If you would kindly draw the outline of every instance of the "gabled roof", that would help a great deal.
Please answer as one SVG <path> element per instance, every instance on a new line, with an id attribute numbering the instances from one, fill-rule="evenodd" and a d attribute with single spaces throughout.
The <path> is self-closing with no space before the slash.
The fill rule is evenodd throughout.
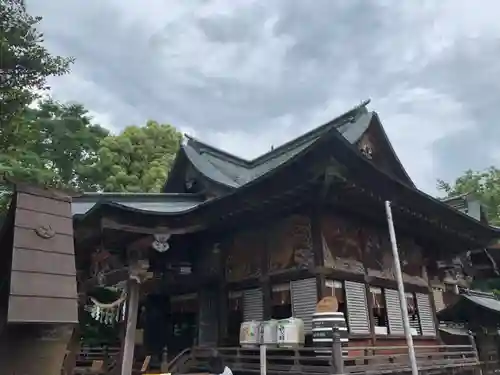
<path id="1" fill-rule="evenodd" d="M 194 168 L 210 181 L 231 188 L 238 188 L 263 175 L 282 164 L 310 146 L 321 137 L 333 129 L 337 130 L 349 143 L 355 144 L 366 131 L 375 115 L 374 111 L 370 113 L 365 106 L 370 102 L 366 101 L 326 124 L 310 131 L 297 138 L 278 147 L 252 160 L 247 160 L 233 155 L 186 135 L 187 142 L 182 146 L 175 161 L 182 160 L 185 156 Z M 167 181 L 163 191 L 167 192 L 173 191 L 171 184 Z M 178 166 L 174 165 L 173 174 Z"/>
<path id="2" fill-rule="evenodd" d="M 377 126 L 382 138 L 383 143 L 388 150 L 388 154 L 392 157 L 391 164 L 394 174 L 396 178 L 414 188 L 416 188 L 416 186 L 407 172 L 396 153 L 380 120 L 378 114 L 374 113 L 375 120 L 374 122 Z"/>
<path id="3" fill-rule="evenodd" d="M 451 197 L 443 198 L 442 201 L 455 209 L 468 215 L 479 221 L 486 223 L 488 222 L 486 215 L 485 208 L 475 196 L 471 193 L 467 193 L 463 194 L 457 195 Z"/>
<path id="4" fill-rule="evenodd" d="M 388 200 L 393 203 L 394 212 L 401 218 L 406 217 L 408 222 L 412 221 L 414 225 L 421 226 L 423 231 L 451 239 L 460 238 L 465 239 L 470 246 L 481 246 L 500 236 L 500 231 L 487 225 L 408 185 L 382 169 L 366 158 L 352 141 L 362 135 L 363 119 L 375 115 L 364 110 L 356 109 L 357 116 L 345 116 L 341 122 L 337 119 L 326 125 L 324 132 L 319 135 L 314 131 L 306 134 L 300 143 L 301 147 L 292 148 L 294 152 L 289 152 L 286 145 L 253 161 L 239 161 L 243 166 L 247 165 L 255 169 L 283 155 L 281 162 L 266 172 L 254 175 L 252 179 L 235 189 L 181 211 L 174 212 L 170 211 L 164 212 L 136 209 L 109 200 L 99 203 L 83 217 L 81 222 L 93 220 L 103 210 L 123 221 L 147 222 L 152 226 L 203 228 L 234 222 L 236 217 L 242 217 L 251 212 L 267 212 L 266 209 L 291 204 L 309 199 L 316 190 L 312 187 L 323 182 L 325 170 L 333 161 L 353 185 L 345 187 L 347 196 L 351 193 L 355 195 L 354 200 L 373 205 L 373 214 L 384 216 L 380 202 Z M 238 158 L 233 157 L 232 164 L 237 165 Z M 138 211 L 142 211 L 142 215 L 135 215 Z M 311 188 L 304 192 L 306 186 Z M 339 131 L 345 126 L 345 131 Z M 365 201 L 371 199 L 372 203 Z"/>

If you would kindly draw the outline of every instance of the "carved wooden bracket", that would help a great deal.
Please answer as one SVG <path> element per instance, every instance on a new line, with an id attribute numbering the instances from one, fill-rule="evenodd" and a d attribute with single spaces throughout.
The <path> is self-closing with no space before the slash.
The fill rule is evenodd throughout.
<path id="1" fill-rule="evenodd" d="M 360 147 L 360 151 L 367 159 L 371 160 L 373 157 L 373 149 L 367 142 Z"/>
<path id="2" fill-rule="evenodd" d="M 168 242 L 171 236 L 171 234 L 155 234 L 154 236 L 154 240 L 152 243 L 152 248 L 161 253 L 163 253 L 167 251 L 170 247 L 169 243 Z"/>
<path id="3" fill-rule="evenodd" d="M 129 266 L 129 278 L 134 280 L 138 282 L 138 283 L 142 283 L 149 279 L 153 278 L 153 273 L 148 271 L 149 269 L 149 261 L 145 259 L 142 259 L 135 262 Z"/>

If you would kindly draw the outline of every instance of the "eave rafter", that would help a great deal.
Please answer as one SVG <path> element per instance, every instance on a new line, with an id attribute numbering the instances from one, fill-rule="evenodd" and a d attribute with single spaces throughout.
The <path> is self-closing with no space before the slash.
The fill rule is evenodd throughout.
<path id="1" fill-rule="evenodd" d="M 471 235 L 465 230 L 459 230 L 447 225 L 437 218 L 430 217 L 409 207 L 405 202 L 401 203 L 398 199 L 391 200 L 397 227 L 406 227 L 415 232 L 415 229 L 422 225 L 435 229 L 430 237 L 438 238 L 443 237 L 446 233 L 456 239 L 459 239 L 471 247 L 473 244 L 480 245 L 486 240 L 478 236 Z M 372 189 L 367 188 L 352 181 L 336 179 L 334 185 L 337 192 L 342 191 L 345 197 L 351 196 L 347 201 L 363 203 L 365 214 L 371 211 L 373 216 L 373 210 L 377 211 L 380 220 L 385 217 L 383 209 L 384 202 L 387 198 L 382 196 Z M 337 200 L 336 204 L 342 205 L 342 202 L 337 202 L 343 194 L 337 194 Z M 427 234 L 420 227 L 419 231 L 423 234 Z"/>

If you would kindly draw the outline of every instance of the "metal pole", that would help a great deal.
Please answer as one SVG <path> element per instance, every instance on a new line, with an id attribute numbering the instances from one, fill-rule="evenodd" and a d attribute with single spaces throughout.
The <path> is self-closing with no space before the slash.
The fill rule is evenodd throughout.
<path id="1" fill-rule="evenodd" d="M 418 369 L 410 326 L 409 321 L 408 312 L 401 268 L 394 225 L 392 215 L 391 204 L 389 201 L 385 201 L 385 206 L 392 249 L 393 256 L 394 260 L 395 274 L 398 286 L 398 290 L 400 299 L 400 304 L 403 320 L 406 339 L 408 348 L 409 360 L 411 365 L 412 375 L 418 375 Z"/>
<path id="2" fill-rule="evenodd" d="M 334 367 L 334 373 L 339 375 L 344 374 L 344 362 L 342 350 L 342 345 L 339 331 L 337 327 L 332 327 L 332 363 Z"/>
<path id="3" fill-rule="evenodd" d="M 265 345 L 261 345 L 260 348 L 260 374 L 263 375 L 267 375 L 267 346 Z"/>

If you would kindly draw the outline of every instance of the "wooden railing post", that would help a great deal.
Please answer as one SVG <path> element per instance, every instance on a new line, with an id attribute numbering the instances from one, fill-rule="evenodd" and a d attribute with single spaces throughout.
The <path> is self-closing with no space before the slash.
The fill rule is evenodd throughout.
<path id="1" fill-rule="evenodd" d="M 107 345 L 105 343 L 103 346 L 103 350 L 102 354 L 103 358 L 103 370 L 105 374 L 108 372 L 110 366 L 110 362 L 109 349 Z"/>
<path id="2" fill-rule="evenodd" d="M 477 361 L 478 365 L 474 370 L 474 374 L 477 375 L 482 375 L 481 361 L 479 357 L 479 351 L 478 353 L 476 342 L 474 337 L 472 333 L 470 331 L 468 336 L 469 340 L 469 341 Z"/>
<path id="3" fill-rule="evenodd" d="M 167 373 L 169 369 L 168 368 L 168 363 L 169 365 L 168 358 L 168 350 L 167 346 L 165 346 L 162 351 L 161 360 L 161 366 L 160 366 L 162 373 Z"/>
<path id="4" fill-rule="evenodd" d="M 342 346 L 341 341 L 340 334 L 337 327 L 333 327 L 332 330 L 332 356 L 333 374 L 344 374 L 344 363 L 342 353 Z"/>

